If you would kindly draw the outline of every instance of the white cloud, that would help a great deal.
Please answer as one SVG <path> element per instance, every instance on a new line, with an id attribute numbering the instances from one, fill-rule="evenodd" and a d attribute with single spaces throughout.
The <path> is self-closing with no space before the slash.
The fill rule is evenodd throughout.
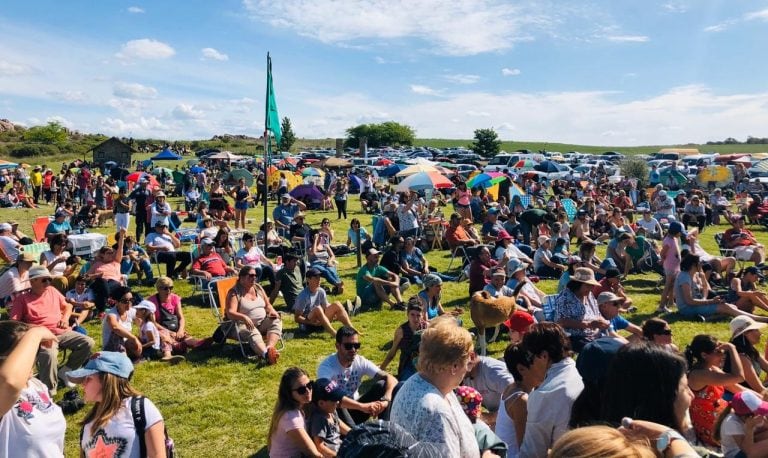
<path id="1" fill-rule="evenodd" d="M 444 78 L 449 81 L 458 84 L 473 84 L 477 83 L 480 79 L 480 75 L 466 74 L 455 74 L 451 75 L 445 75 Z"/>
<path id="2" fill-rule="evenodd" d="M 176 106 L 172 111 L 172 116 L 177 119 L 200 119 L 204 117 L 204 112 L 200 110 L 189 104 L 181 103 Z"/>
<path id="3" fill-rule="evenodd" d="M 51 122 L 55 122 L 68 129 L 73 129 L 74 125 L 71 121 L 64 117 L 63 116 L 55 115 L 56 116 L 51 116 L 46 119 L 46 124 Z"/>
<path id="4" fill-rule="evenodd" d="M 207 60 L 228 61 L 230 57 L 226 54 L 222 53 L 217 50 L 213 48 L 208 47 L 201 50 L 203 60 Z"/>
<path id="5" fill-rule="evenodd" d="M 32 73 L 33 69 L 28 65 L 11 62 L 3 60 L 0 60 L 0 77 L 7 76 L 17 76 Z"/>
<path id="6" fill-rule="evenodd" d="M 421 95 L 435 96 L 439 95 L 439 91 L 424 85 L 410 85 L 410 89 L 413 93 Z"/>
<path id="7" fill-rule="evenodd" d="M 480 111 L 470 110 L 466 112 L 467 115 L 473 117 L 489 117 L 492 115 L 491 114 L 485 111 Z"/>
<path id="8" fill-rule="evenodd" d="M 53 99 L 58 101 L 71 102 L 82 102 L 86 100 L 86 97 L 84 91 L 47 91 L 46 94 Z"/>
<path id="9" fill-rule="evenodd" d="M 723 22 L 725 23 L 721 23 L 710 26 L 708 26 L 703 29 L 705 31 L 703 32 L 714 33 L 722 32 L 728 29 L 733 23 L 734 22 Z"/>
<path id="10" fill-rule="evenodd" d="M 169 58 L 175 55 L 175 50 L 168 44 L 152 39 L 145 38 L 126 42 L 122 47 L 119 53 L 115 54 L 117 58 L 126 60 L 133 59 L 160 60 Z"/>
<path id="11" fill-rule="evenodd" d="M 427 52 L 450 55 L 471 55 L 510 49 L 517 41 L 529 39 L 531 29 L 549 25 L 550 21 L 535 4 L 512 4 L 503 0 L 455 0 L 448 2 L 441 0 L 369 0 L 363 4 L 356 2 L 341 2 L 333 0 L 298 0 L 291 2 L 276 2 L 268 0 L 243 0 L 244 6 L 254 20 L 261 22 L 267 21 L 274 27 L 285 28 L 325 43 L 348 46 L 390 41 L 406 38 L 416 38 L 425 41 Z"/>
<path id="12" fill-rule="evenodd" d="M 138 137 L 144 136 L 149 138 L 152 134 L 165 133 L 171 128 L 156 117 L 145 118 L 141 117 L 133 121 L 126 121 L 120 118 L 115 118 L 109 117 L 100 124 L 105 133 L 109 135 L 120 134 L 129 134 Z"/>
<path id="13" fill-rule="evenodd" d="M 516 68 L 512 69 L 510 68 L 503 68 L 502 67 L 501 72 L 503 76 L 516 76 L 521 74 L 520 70 Z"/>
<path id="14" fill-rule="evenodd" d="M 672 1 L 674 2 L 669 2 L 662 5 L 662 9 L 666 12 L 671 13 L 678 13 L 676 14 L 686 13 L 688 10 L 688 5 L 682 2 L 678 2 Z"/>
<path id="15" fill-rule="evenodd" d="M 141 14 L 145 13 L 145 10 L 142 8 L 136 6 L 132 6 L 127 9 L 127 10 L 129 13 L 136 14 Z"/>
<path id="16" fill-rule="evenodd" d="M 613 35 L 605 37 L 610 41 L 615 42 L 623 42 L 642 43 L 650 41 L 649 37 L 641 35 Z"/>
<path id="17" fill-rule="evenodd" d="M 113 95 L 117 97 L 128 99 L 153 99 L 157 97 L 158 92 L 155 88 L 137 83 L 133 83 L 117 82 L 113 88 Z"/>
<path id="18" fill-rule="evenodd" d="M 768 9 L 765 9 L 761 10 L 748 13 L 744 16 L 745 20 L 757 20 L 768 21 Z"/>

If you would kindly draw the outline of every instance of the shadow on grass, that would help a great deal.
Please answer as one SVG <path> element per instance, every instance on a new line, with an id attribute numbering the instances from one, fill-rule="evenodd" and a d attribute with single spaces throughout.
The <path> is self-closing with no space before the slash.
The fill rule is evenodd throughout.
<path id="1" fill-rule="evenodd" d="M 267 446 L 264 446 L 255 453 L 249 456 L 249 458 L 268 458 L 269 456 L 267 448 Z"/>

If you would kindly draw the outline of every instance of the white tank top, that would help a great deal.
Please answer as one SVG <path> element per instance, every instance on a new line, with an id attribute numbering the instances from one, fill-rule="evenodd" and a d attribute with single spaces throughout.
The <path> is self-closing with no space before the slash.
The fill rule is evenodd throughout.
<path id="1" fill-rule="evenodd" d="M 502 398 L 499 407 L 496 420 L 495 429 L 495 434 L 508 446 L 507 458 L 513 458 L 518 457 L 520 452 L 517 440 L 515 424 L 507 413 L 506 406 L 506 402 L 515 400 L 525 392 L 518 389 L 505 398 Z"/>

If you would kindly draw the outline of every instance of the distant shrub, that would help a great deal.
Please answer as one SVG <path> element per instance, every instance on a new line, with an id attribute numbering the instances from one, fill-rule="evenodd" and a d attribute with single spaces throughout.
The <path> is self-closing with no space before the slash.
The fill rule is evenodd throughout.
<path id="1" fill-rule="evenodd" d="M 16 146 L 10 148 L 8 152 L 10 156 L 19 158 L 41 156 L 47 156 L 60 154 L 59 148 L 54 145 L 40 144 L 25 144 Z"/>
<path id="2" fill-rule="evenodd" d="M 636 178 L 638 181 L 638 187 L 642 187 L 648 183 L 650 170 L 649 171 L 648 163 L 643 159 L 631 156 L 623 160 L 620 165 L 621 174 L 630 178 Z"/>

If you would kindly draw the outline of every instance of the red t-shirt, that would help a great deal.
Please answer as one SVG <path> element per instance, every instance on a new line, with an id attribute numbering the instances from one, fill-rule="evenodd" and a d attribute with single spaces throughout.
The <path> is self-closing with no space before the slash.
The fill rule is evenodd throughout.
<path id="1" fill-rule="evenodd" d="M 726 247 L 747 246 L 754 245 L 750 238 L 754 238 L 754 237 L 750 230 L 744 229 L 739 230 L 735 228 L 733 228 L 725 231 L 723 238 Z M 744 236 L 740 236 L 740 234 L 744 234 Z"/>
<path id="2" fill-rule="evenodd" d="M 64 296 L 52 286 L 48 286 L 42 294 L 38 295 L 33 294 L 31 291 L 18 295 L 13 301 L 10 313 L 10 318 L 19 321 L 35 326 L 40 326 L 48 328 L 53 334 L 60 335 L 70 330 L 67 328 L 59 328 L 58 325 L 61 321 L 63 317 L 63 312 L 67 309 L 67 304 Z"/>
<path id="3" fill-rule="evenodd" d="M 219 254 L 213 251 L 207 256 L 201 256 L 193 263 L 192 269 L 204 271 L 216 276 L 225 276 L 227 272 L 226 271 L 227 266 Z"/>

